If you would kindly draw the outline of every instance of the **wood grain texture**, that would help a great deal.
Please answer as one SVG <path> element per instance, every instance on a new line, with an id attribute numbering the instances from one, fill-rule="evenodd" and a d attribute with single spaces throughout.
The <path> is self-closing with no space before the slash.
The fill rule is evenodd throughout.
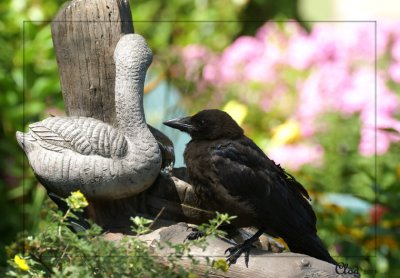
<path id="1" fill-rule="evenodd" d="M 226 249 L 232 246 L 232 243 L 222 239 L 214 237 L 207 237 L 208 247 L 204 250 L 198 247 L 191 247 L 189 254 L 198 260 L 198 264 L 193 265 L 189 256 L 184 256 L 179 260 L 178 264 L 194 273 L 199 277 L 204 277 L 206 271 L 209 271 L 207 277 L 235 277 L 240 278 L 244 277 L 283 278 L 311 277 L 330 278 L 356 278 L 361 276 L 357 273 L 353 274 L 338 274 L 334 265 L 328 263 L 306 255 L 288 252 L 274 252 L 269 248 L 263 247 L 262 249 L 254 248 L 250 251 L 250 258 L 248 268 L 245 264 L 244 256 L 240 257 L 236 263 L 230 266 L 226 272 L 212 268 L 207 263 L 207 258 L 211 261 L 224 259 Z M 171 246 L 165 243 L 181 244 L 186 238 L 191 231 L 185 223 L 180 223 L 166 227 L 160 228 L 150 233 L 138 237 L 147 244 L 159 262 L 166 265 L 170 265 L 166 258 L 167 256 L 175 251 Z M 124 237 L 122 234 L 106 234 L 104 238 L 119 244 Z M 248 237 L 245 234 L 234 239 L 240 243 Z M 165 248 L 161 249 L 158 247 L 160 243 Z"/>
<path id="2" fill-rule="evenodd" d="M 59 71 L 62 92 L 67 115 L 92 117 L 111 124 L 115 126 L 115 102 L 114 98 L 115 78 L 115 65 L 113 59 L 113 53 L 116 45 L 122 35 L 134 32 L 129 4 L 127 0 L 73 0 L 62 7 L 52 22 L 52 35 Z"/>

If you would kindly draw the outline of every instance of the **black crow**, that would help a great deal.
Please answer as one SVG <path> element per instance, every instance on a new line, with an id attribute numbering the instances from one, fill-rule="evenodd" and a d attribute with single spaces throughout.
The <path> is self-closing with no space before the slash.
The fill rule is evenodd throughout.
<path id="1" fill-rule="evenodd" d="M 189 134 L 192 139 L 187 145 L 184 154 L 184 159 L 191 182 L 199 199 L 208 209 L 238 216 L 237 227 L 253 226 L 259 229 L 255 235 L 243 243 L 228 249 L 229 255 L 227 260 L 230 264 L 235 263 L 242 253 L 245 253 L 245 261 L 247 266 L 251 246 L 258 238 L 264 232 L 276 237 L 283 238 L 292 252 L 304 254 L 335 264 L 337 263 L 330 255 L 317 235 L 316 224 L 316 216 L 309 202 L 309 195 L 305 188 L 291 175 L 264 154 L 262 150 L 250 139 L 244 135 L 243 129 L 225 112 L 218 110 L 204 110 L 191 117 L 186 117 L 167 121 L 163 124 Z"/>

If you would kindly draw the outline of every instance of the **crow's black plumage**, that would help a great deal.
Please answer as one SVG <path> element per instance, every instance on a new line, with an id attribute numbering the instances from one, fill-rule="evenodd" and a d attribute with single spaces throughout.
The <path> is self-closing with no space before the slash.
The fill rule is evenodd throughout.
<path id="1" fill-rule="evenodd" d="M 283 169 L 267 157 L 263 152 L 252 140 L 245 136 L 241 127 L 225 112 L 218 110 L 204 110 L 191 117 L 176 119 L 165 122 L 165 125 L 178 129 L 189 134 L 192 138 L 185 149 L 184 158 L 189 176 L 198 197 L 202 202 L 203 206 L 216 211 L 223 212 L 238 216 L 236 226 L 254 226 L 259 228 L 259 232 L 245 243 L 229 249 L 228 261 L 233 264 L 241 253 L 245 252 L 248 262 L 248 255 L 251 244 L 264 232 L 284 239 L 291 251 L 304 254 L 332 263 L 337 264 L 325 248 L 317 235 L 315 214 L 308 200 L 309 196 L 305 188 Z"/>

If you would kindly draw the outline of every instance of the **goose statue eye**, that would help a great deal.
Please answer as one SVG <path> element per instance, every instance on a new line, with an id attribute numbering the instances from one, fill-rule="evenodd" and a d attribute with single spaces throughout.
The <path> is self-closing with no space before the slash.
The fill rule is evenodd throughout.
<path id="1" fill-rule="evenodd" d="M 200 120 L 199 125 L 202 127 L 206 125 L 206 121 L 204 120 Z"/>

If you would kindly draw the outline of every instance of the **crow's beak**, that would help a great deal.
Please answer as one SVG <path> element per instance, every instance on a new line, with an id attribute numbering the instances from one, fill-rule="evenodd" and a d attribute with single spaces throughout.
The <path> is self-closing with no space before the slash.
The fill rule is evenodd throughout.
<path id="1" fill-rule="evenodd" d="M 184 117 L 182 118 L 178 118 L 169 120 L 164 122 L 163 124 L 172 128 L 178 129 L 178 130 L 189 133 L 189 135 L 194 128 L 192 124 L 191 123 L 191 117 Z"/>

